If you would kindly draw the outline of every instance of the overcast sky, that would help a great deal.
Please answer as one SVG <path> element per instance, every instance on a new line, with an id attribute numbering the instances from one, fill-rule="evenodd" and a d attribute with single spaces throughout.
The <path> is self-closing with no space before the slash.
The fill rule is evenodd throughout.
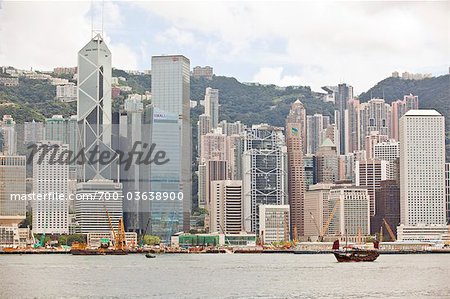
<path id="1" fill-rule="evenodd" d="M 320 86 L 346 82 L 354 86 L 358 94 L 390 75 L 392 71 L 427 72 L 437 75 L 448 73 L 450 62 L 450 2 L 252 2 L 108 2 L 50 2 L 4 2 L 0 1 L 0 65 L 9 65 L 26 69 L 49 70 L 56 66 L 76 66 L 77 53 L 91 37 L 91 20 L 94 19 L 94 29 L 101 29 L 101 9 L 104 5 L 104 34 L 113 57 L 113 66 L 125 69 L 151 69 L 150 59 L 152 55 L 169 54 L 182 54 L 191 59 L 191 67 L 198 65 L 209 65 L 214 67 L 215 74 L 235 77 L 240 81 L 252 81 L 282 85 L 310 85 L 315 90 L 320 90 Z"/>

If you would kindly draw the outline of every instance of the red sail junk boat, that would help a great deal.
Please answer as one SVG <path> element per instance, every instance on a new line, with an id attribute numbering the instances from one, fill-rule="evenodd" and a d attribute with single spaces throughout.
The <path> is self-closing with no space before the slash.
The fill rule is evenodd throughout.
<path id="1" fill-rule="evenodd" d="M 378 250 L 379 246 L 379 242 L 377 241 L 374 242 L 374 249 L 366 250 L 368 249 L 352 248 L 348 249 L 346 245 L 343 250 L 340 250 L 339 241 L 340 240 L 336 240 L 333 244 L 333 252 L 338 262 L 370 262 L 374 261 L 378 258 L 379 254 Z"/>

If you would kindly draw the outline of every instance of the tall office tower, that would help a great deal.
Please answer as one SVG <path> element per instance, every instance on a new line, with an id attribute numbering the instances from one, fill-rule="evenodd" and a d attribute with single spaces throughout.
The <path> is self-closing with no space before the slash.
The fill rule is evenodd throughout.
<path id="1" fill-rule="evenodd" d="M 211 132 L 212 128 L 211 127 L 211 117 L 205 114 L 203 114 L 199 116 L 199 119 L 197 123 L 198 132 L 197 137 L 198 138 L 197 142 L 197 146 L 198 156 L 201 156 L 201 144 L 202 136 L 206 135 L 207 133 Z"/>
<path id="2" fill-rule="evenodd" d="M 152 103 L 155 109 L 152 132 L 152 142 L 165 152 L 170 161 L 163 165 L 152 165 L 151 172 L 151 189 L 155 192 L 183 192 L 183 200 L 178 202 L 152 202 L 152 232 L 166 239 L 172 233 L 183 230 L 188 232 L 190 225 L 192 181 L 191 166 L 191 150 L 190 103 L 190 63 L 189 59 L 181 55 L 171 56 L 152 56 Z"/>
<path id="3" fill-rule="evenodd" d="M 34 120 L 31 122 L 25 122 L 24 125 L 24 141 L 23 139 L 24 144 L 33 143 L 43 140 L 44 132 L 43 122 L 37 122 Z"/>
<path id="4" fill-rule="evenodd" d="M 242 181 L 238 180 L 222 180 L 211 182 L 211 191 L 212 199 L 211 197 L 210 232 L 216 232 L 226 234 L 238 234 L 243 231 L 243 204 Z"/>
<path id="5" fill-rule="evenodd" d="M 327 127 L 324 127 L 324 119 L 322 114 L 316 114 L 312 115 L 307 115 L 307 153 L 310 154 L 315 154 L 319 147 L 322 143 L 323 139 L 323 130 Z"/>
<path id="6" fill-rule="evenodd" d="M 98 159 L 91 159 L 89 163 L 83 163 L 81 166 L 81 181 L 87 181 L 94 178 L 99 178 L 112 179 L 114 176 L 113 171 L 117 170 L 112 163 L 104 164 L 99 161 L 100 154 L 108 153 L 112 156 L 115 154 L 111 147 L 112 123 L 111 90 L 111 79 L 112 75 L 111 58 L 111 53 L 100 34 L 96 34 L 78 53 L 78 94 L 77 109 L 79 148 L 84 150 L 86 159 L 90 156 Z"/>
<path id="7" fill-rule="evenodd" d="M 372 160 L 367 160 L 365 161 L 356 161 L 355 170 L 355 182 L 357 186 L 365 187 L 368 191 L 370 198 L 370 215 L 374 216 L 376 212 L 375 207 L 375 193 L 379 190 L 381 181 L 386 180 L 391 177 L 389 171 L 390 170 L 388 161 Z"/>
<path id="8" fill-rule="evenodd" d="M 338 157 L 335 144 L 329 139 L 325 139 L 316 154 L 317 168 L 317 183 L 333 183 L 338 180 L 339 176 L 339 168 Z"/>
<path id="9" fill-rule="evenodd" d="M 244 205 L 244 227 L 246 232 L 250 232 L 259 233 L 259 205 L 263 204 L 278 205 L 282 205 L 287 204 L 288 199 L 287 176 L 287 150 L 284 141 L 283 128 L 270 126 L 266 124 L 254 125 L 245 133 L 244 140 L 243 167 L 242 165 L 243 181 Z"/>
<path id="10" fill-rule="evenodd" d="M 260 224 L 260 228 L 259 235 L 261 240 L 263 244 L 271 244 L 275 242 L 285 242 L 290 240 L 290 231 L 289 233 L 290 223 L 289 213 L 290 205 L 271 205 L 261 204 L 259 206 Z"/>
<path id="11" fill-rule="evenodd" d="M 390 132 L 391 122 L 391 107 L 382 99 L 372 99 L 366 103 L 362 103 L 360 106 L 360 144 L 364 144 L 365 138 L 373 131 L 379 132 L 379 135 L 389 136 Z"/>
<path id="12" fill-rule="evenodd" d="M 26 156 L 6 156 L 0 155 L 0 247 L 4 247 L 19 246 L 18 224 L 26 218 L 26 200 L 21 200 L 21 196 L 26 194 Z M 18 195 L 20 198 L 15 198 L 10 195 Z"/>
<path id="13" fill-rule="evenodd" d="M 336 235 L 345 236 L 347 233 L 349 241 L 355 241 L 360 232 L 362 236 L 370 235 L 370 217 L 369 204 L 370 198 L 367 189 L 359 187 L 345 186 L 337 186 L 331 188 L 329 195 L 329 208 L 333 209 L 336 204 L 337 206 L 337 210 L 333 216 L 327 231 L 327 235 Z"/>
<path id="14" fill-rule="evenodd" d="M 210 118 L 211 124 L 211 128 L 217 128 L 219 120 L 219 90 L 208 87 L 209 88 L 206 88 L 204 101 L 205 109 L 205 115 L 209 116 Z"/>
<path id="15" fill-rule="evenodd" d="M 52 118 L 45 119 L 44 126 L 44 133 L 43 140 L 50 141 L 58 141 L 64 144 L 68 144 L 70 151 L 77 153 L 77 126 L 78 128 L 77 120 L 77 116 L 75 115 L 65 119 L 62 115 L 53 115 Z M 75 171 L 76 165 L 75 161 L 70 164 L 70 169 Z"/>
<path id="16" fill-rule="evenodd" d="M 246 129 L 246 125 L 243 124 L 239 121 L 237 121 L 233 123 L 229 123 L 225 120 L 222 120 L 218 125 L 218 127 L 222 128 L 222 133 L 228 136 L 233 135 L 238 135 L 242 134 L 245 130 Z"/>
<path id="17" fill-rule="evenodd" d="M 386 181 L 381 181 L 380 186 L 375 195 L 376 198 L 375 203 L 376 201 L 375 216 L 371 220 L 371 233 L 374 234 L 380 231 L 381 226 L 386 232 L 386 227 L 384 223 L 384 218 L 396 236 L 396 228 L 400 223 L 400 188 L 397 181 L 393 180 L 384 180 Z"/>
<path id="18" fill-rule="evenodd" d="M 359 138 L 360 130 L 360 120 L 359 115 L 360 105 L 360 101 L 356 99 L 350 99 L 347 104 L 348 123 L 346 126 L 347 130 L 346 131 L 345 143 L 346 147 L 345 152 L 348 153 L 352 153 L 355 151 L 359 150 L 363 147 L 360 143 L 360 136 Z"/>
<path id="19" fill-rule="evenodd" d="M 435 110 L 409 110 L 400 120 L 400 188 L 401 224 L 403 224 L 398 232 L 399 236 L 406 239 L 409 232 L 413 233 L 409 228 L 414 227 L 415 235 L 419 238 L 421 234 L 425 234 L 427 229 L 420 225 L 435 225 L 444 228 L 446 223 L 445 180 L 444 176 L 445 168 L 445 118 Z"/>
<path id="20" fill-rule="evenodd" d="M 308 155 L 308 154 L 304 156 L 304 165 L 305 185 L 305 190 L 309 190 L 308 189 L 309 186 L 317 183 L 317 168 L 316 157 L 313 155 Z"/>
<path id="21" fill-rule="evenodd" d="M 325 184 L 322 183 L 309 186 L 309 190 L 305 192 L 304 207 L 305 216 L 304 221 L 304 236 L 309 238 L 320 239 L 317 237 L 322 236 L 321 235 L 330 213 L 329 206 L 329 194 L 331 187 L 336 186 L 333 184 Z"/>
<path id="22" fill-rule="evenodd" d="M 447 223 L 450 223 L 450 163 L 446 163 L 445 166 L 445 182 L 446 194 L 447 212 Z"/>
<path id="23" fill-rule="evenodd" d="M 353 98 L 353 87 L 344 83 L 338 85 L 338 91 L 336 95 L 337 97 L 335 103 L 337 107 L 338 114 L 338 118 L 335 118 L 337 126 L 339 133 L 339 142 L 340 140 L 339 149 L 339 154 L 344 154 L 345 146 L 345 111 L 347 108 L 347 102 Z"/>
<path id="24" fill-rule="evenodd" d="M 298 125 L 299 132 L 301 139 L 302 146 L 302 150 L 303 154 L 307 154 L 307 120 L 306 111 L 304 106 L 302 102 L 298 99 L 291 105 L 291 107 L 290 114 L 291 112 L 295 113 L 296 122 Z"/>
<path id="25" fill-rule="evenodd" d="M 2 121 L 0 121 L 0 130 L 2 131 L 3 139 L 3 149 L 2 151 L 4 155 L 15 155 L 17 151 L 17 140 L 16 123 L 11 115 L 3 115 Z"/>
<path id="26" fill-rule="evenodd" d="M 389 140 L 379 143 L 375 144 L 373 148 L 373 158 L 375 159 L 387 161 L 389 162 L 390 173 L 390 177 L 387 178 L 391 180 L 395 180 L 394 179 L 398 180 L 399 174 L 398 164 L 400 156 L 400 145 L 398 141 L 393 140 Z"/>
<path id="27" fill-rule="evenodd" d="M 366 159 L 374 159 L 374 148 L 376 144 L 387 141 L 389 139 L 388 135 L 383 135 L 381 134 L 377 131 L 371 131 L 370 134 L 365 136 L 364 145 L 364 149 L 366 153 Z"/>
<path id="28" fill-rule="evenodd" d="M 354 182 L 354 173 L 355 161 L 353 152 L 348 154 L 339 156 L 339 168 L 338 166 L 339 172 L 339 178 L 337 178 L 341 181 L 349 181 Z"/>
<path id="29" fill-rule="evenodd" d="M 68 145 L 52 141 L 44 141 L 36 144 L 38 151 L 33 157 L 33 193 L 37 194 L 42 196 L 42 200 L 36 200 L 33 204 L 33 233 L 64 234 L 69 234 L 68 220 L 69 208 L 68 192 L 69 182 L 69 164 L 58 159 L 64 155 L 69 149 Z"/>
<path id="30" fill-rule="evenodd" d="M 150 147 L 149 143 L 151 134 L 151 122 L 146 120 L 144 113 L 144 107 L 140 98 L 127 98 L 124 103 L 124 110 L 121 115 L 119 127 L 120 135 L 119 147 L 121 151 L 125 153 L 138 152 L 144 153 L 145 157 L 149 151 Z M 132 163 L 128 165 L 124 164 L 120 165 L 120 181 L 123 186 L 123 194 L 135 194 L 141 192 L 146 192 L 150 190 L 149 182 L 150 180 L 150 166 L 144 164 Z M 143 233 L 150 213 L 150 202 L 142 200 L 123 200 L 124 223 L 126 230 Z"/>
<path id="31" fill-rule="evenodd" d="M 100 179 L 97 179 L 77 184 L 77 199 L 75 202 L 75 208 L 76 220 L 78 224 L 77 233 L 91 233 L 110 232 L 111 230 L 108 218 L 108 214 L 115 230 L 117 230 L 119 222 L 123 215 L 122 199 L 123 197 L 121 183 L 115 183 L 110 180 Z"/>
<path id="32" fill-rule="evenodd" d="M 293 239 L 298 239 L 299 237 L 304 235 L 304 228 L 303 224 L 304 220 L 304 209 L 303 204 L 305 189 L 305 175 L 303 157 L 304 156 L 302 140 L 300 133 L 304 125 L 302 117 L 302 107 L 300 102 L 298 99 L 292 106 L 286 121 L 286 139 L 288 162 L 288 194 L 290 209 L 290 230 Z M 314 119 L 319 128 L 323 128 L 323 120 L 321 115 L 314 115 Z"/>
<path id="33" fill-rule="evenodd" d="M 412 94 L 408 95 L 405 95 L 403 100 L 399 100 L 391 102 L 391 107 L 392 111 L 391 120 L 392 125 L 391 130 L 391 137 L 398 141 L 399 139 L 399 120 L 407 111 L 411 110 L 415 110 L 419 109 L 418 96 L 414 96 Z"/>

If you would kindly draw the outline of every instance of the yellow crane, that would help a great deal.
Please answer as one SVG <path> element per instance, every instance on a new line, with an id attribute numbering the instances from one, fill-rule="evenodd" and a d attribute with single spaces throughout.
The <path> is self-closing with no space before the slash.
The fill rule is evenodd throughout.
<path id="1" fill-rule="evenodd" d="M 313 220 L 316 227 L 318 231 L 319 235 L 319 241 L 322 242 L 323 240 L 324 235 L 325 235 L 338 208 L 339 206 L 340 200 L 338 197 L 337 201 L 336 201 L 332 211 L 328 217 L 327 221 L 324 224 L 321 230 L 319 227 L 316 221 L 314 216 L 313 215 L 311 211 L 310 214 L 310 215 Z"/>
<path id="2" fill-rule="evenodd" d="M 396 241 L 396 239 L 395 235 L 392 230 L 389 224 L 386 220 L 387 219 L 383 218 L 383 222 L 389 234 L 392 241 Z"/>
<path id="3" fill-rule="evenodd" d="M 125 250 L 126 248 L 125 232 L 123 220 L 122 218 L 120 219 L 119 220 L 117 232 L 115 230 L 113 226 L 111 218 L 105 204 L 104 209 L 105 209 L 109 224 L 112 234 L 113 232 L 114 242 L 114 246 L 116 250 Z"/>

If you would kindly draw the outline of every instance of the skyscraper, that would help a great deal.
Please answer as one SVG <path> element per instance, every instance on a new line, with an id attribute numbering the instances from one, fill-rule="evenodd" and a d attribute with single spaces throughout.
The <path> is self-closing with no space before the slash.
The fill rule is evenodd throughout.
<path id="1" fill-rule="evenodd" d="M 338 116 L 335 121 L 337 125 L 339 132 L 339 141 L 340 139 L 339 150 L 340 152 L 337 154 L 344 154 L 345 148 L 345 117 L 347 106 L 348 101 L 353 98 L 353 87 L 344 83 L 338 84 L 338 91 L 336 95 L 335 103 L 337 107 Z"/>
<path id="2" fill-rule="evenodd" d="M 60 142 L 50 141 L 45 141 L 35 144 L 40 151 L 33 156 L 33 192 L 44 197 L 40 200 L 33 201 L 33 233 L 63 234 L 69 234 L 69 228 L 68 218 L 69 211 L 68 189 L 69 185 L 69 164 L 60 162 L 54 163 L 51 156 L 59 157 L 69 150 L 69 146 Z M 44 153 L 49 150 L 48 154 Z"/>
<path id="3" fill-rule="evenodd" d="M 317 166 L 317 183 L 334 183 L 339 177 L 339 168 L 338 157 L 335 144 L 328 138 L 324 140 L 324 141 L 317 152 L 316 156 Z"/>
<path id="4" fill-rule="evenodd" d="M 19 239 L 18 226 L 21 221 L 25 219 L 26 215 L 26 201 L 19 198 L 13 199 L 10 195 L 19 195 L 19 197 L 26 194 L 26 156 L 8 156 L 0 155 L 0 247 L 4 247 L 19 246 Z"/>
<path id="5" fill-rule="evenodd" d="M 370 135 L 372 131 L 377 131 L 379 135 L 387 136 L 386 139 L 387 139 L 390 133 L 391 123 L 391 108 L 389 104 L 385 103 L 384 99 L 371 99 L 369 102 L 360 104 L 360 144 L 364 145 L 366 136 Z"/>
<path id="6" fill-rule="evenodd" d="M 323 130 L 327 127 L 324 127 L 324 118 L 322 114 L 316 114 L 312 115 L 308 115 L 307 118 L 307 154 L 315 154 L 318 149 L 322 143 L 324 135 Z"/>
<path id="7" fill-rule="evenodd" d="M 81 166 L 81 178 L 85 181 L 95 178 L 100 178 L 112 179 L 115 168 L 110 165 L 101 165 L 98 158 L 100 153 L 109 152 L 112 156 L 113 152 L 111 148 L 111 126 L 112 122 L 111 103 L 111 76 L 112 72 L 111 61 L 111 53 L 100 34 L 96 34 L 78 53 L 78 99 L 77 106 L 79 149 L 84 149 L 87 158 L 88 153 L 95 152 L 94 157 L 97 158 L 95 163 L 83 163 Z"/>
<path id="8" fill-rule="evenodd" d="M 446 192 L 447 218 L 447 223 L 450 223 L 450 163 L 446 163 L 445 166 L 445 184 Z"/>
<path id="9" fill-rule="evenodd" d="M 211 196 L 210 221 L 211 221 L 210 228 L 210 232 L 216 232 L 226 234 L 237 234 L 243 231 L 243 206 L 242 181 L 238 180 L 220 180 L 211 182 Z"/>
<path id="10" fill-rule="evenodd" d="M 445 226 L 446 222 L 445 180 L 444 176 L 445 170 L 445 130 L 444 125 L 445 121 L 443 116 L 435 110 L 409 110 L 400 120 L 400 190 L 401 224 L 404 225 L 398 233 L 403 237 L 408 234 L 409 227 L 425 225 L 432 225 Z M 421 234 L 416 231 L 416 236 Z"/>
<path id="11" fill-rule="evenodd" d="M 304 236 L 304 207 L 303 205 L 305 189 L 305 172 L 303 158 L 304 154 L 303 149 L 303 141 L 300 134 L 302 129 L 305 125 L 302 118 L 303 107 L 298 99 L 292 106 L 286 121 L 286 139 L 288 162 L 288 195 L 290 207 L 290 223 L 291 227 L 290 230 L 293 238 L 297 240 L 299 236 Z M 319 128 L 323 128 L 323 120 L 321 116 L 313 119 L 318 123 Z"/>
<path id="12" fill-rule="evenodd" d="M 270 126 L 265 123 L 260 125 L 254 125 L 245 133 L 244 142 L 243 165 L 243 182 L 244 204 L 244 227 L 246 232 L 250 232 L 259 233 L 259 205 L 263 204 L 276 205 L 282 205 L 287 204 L 288 197 L 287 182 L 287 151 L 284 140 L 283 128 Z"/>
<path id="13" fill-rule="evenodd" d="M 165 151 L 169 162 L 163 165 L 152 165 L 151 172 L 151 191 L 156 192 L 183 192 L 183 200 L 172 202 L 152 202 L 152 233 L 160 236 L 165 240 L 173 233 L 183 230 L 188 231 L 190 226 L 191 202 L 191 138 L 190 115 L 190 60 L 182 55 L 172 55 L 170 56 L 152 56 L 152 103 L 155 107 L 154 112 L 152 132 L 152 141 L 158 149 Z"/>
<path id="14" fill-rule="evenodd" d="M 209 116 L 210 118 L 211 124 L 211 128 L 216 128 L 218 124 L 219 120 L 219 90 L 208 87 L 205 92 L 205 97 L 204 101 L 205 109 L 205 115 Z"/>

